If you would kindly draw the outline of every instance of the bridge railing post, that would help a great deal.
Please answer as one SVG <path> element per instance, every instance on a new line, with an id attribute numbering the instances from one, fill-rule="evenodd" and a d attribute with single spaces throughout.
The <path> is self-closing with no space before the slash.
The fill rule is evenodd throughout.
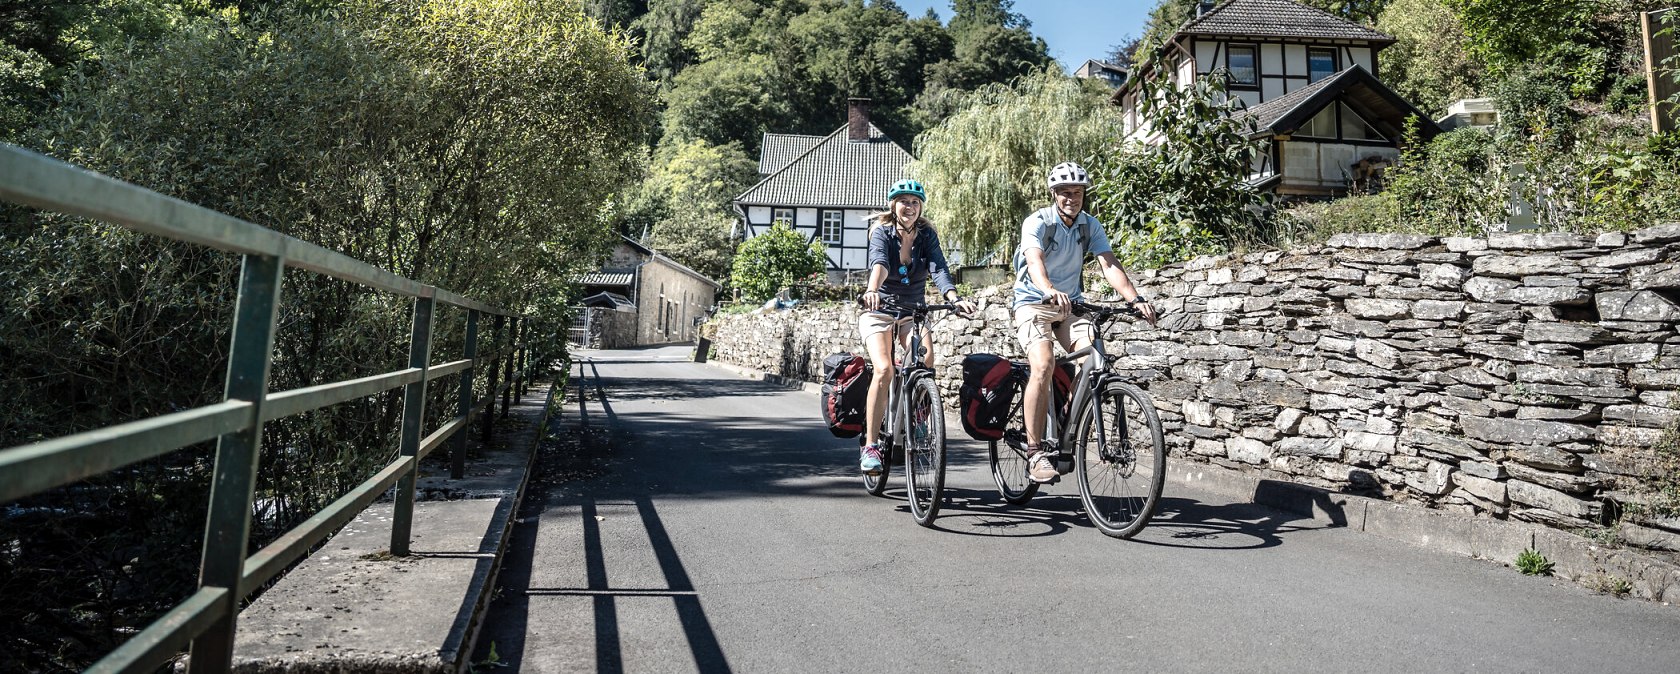
<path id="1" fill-rule="evenodd" d="M 418 450 L 421 442 L 425 417 L 426 390 L 429 366 L 434 297 L 429 293 L 414 300 L 409 367 L 421 369 L 421 375 L 418 381 L 405 385 L 399 459 L 408 463 L 398 483 L 392 520 L 391 553 L 396 556 L 408 556 L 414 506 L 418 468 Z"/>
<path id="2" fill-rule="evenodd" d="M 218 440 L 201 561 L 199 587 L 216 587 L 230 590 L 217 608 L 215 622 L 191 642 L 191 671 L 196 672 L 224 672 L 230 670 L 237 615 L 242 596 L 240 589 L 250 530 L 251 510 L 262 435 L 262 406 L 266 397 L 284 267 L 282 257 L 248 254 L 243 259 L 225 382 L 225 399 L 251 402 L 251 419 L 243 430 L 221 436 Z"/>
<path id="3" fill-rule="evenodd" d="M 486 366 L 489 377 L 486 408 L 483 413 L 481 437 L 487 443 L 492 437 L 493 424 L 496 402 L 502 367 L 499 355 L 501 350 L 506 348 L 506 344 L 503 340 L 505 333 L 504 329 L 508 318 L 498 314 L 495 318 L 493 331 L 494 335 L 493 340 L 497 357 L 490 359 Z"/>
<path id="4" fill-rule="evenodd" d="M 518 368 L 520 372 L 519 381 L 519 392 L 517 398 L 521 399 L 528 394 L 530 386 L 530 375 L 529 366 L 531 358 L 532 336 L 534 332 L 532 316 L 522 318 L 522 345 L 520 352 Z"/>
<path id="5" fill-rule="evenodd" d="M 458 399 L 458 414 L 463 420 L 464 427 L 454 434 L 451 456 L 451 479 L 460 479 L 464 478 L 465 460 L 467 445 L 467 430 L 473 409 L 474 379 L 478 370 L 476 366 L 478 324 L 480 315 L 479 310 L 473 309 L 468 311 L 464 351 L 464 358 L 472 363 L 461 374 Z"/>
<path id="6" fill-rule="evenodd" d="M 515 317 L 510 319 L 510 348 L 505 357 L 504 375 L 508 385 L 502 393 L 502 401 L 501 418 L 508 418 L 513 391 L 517 383 L 514 379 L 515 374 L 514 365 L 519 345 L 521 318 Z"/>

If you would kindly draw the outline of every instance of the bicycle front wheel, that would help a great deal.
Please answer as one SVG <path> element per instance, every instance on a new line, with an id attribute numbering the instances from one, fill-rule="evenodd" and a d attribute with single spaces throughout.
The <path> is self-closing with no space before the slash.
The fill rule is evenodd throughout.
<path id="1" fill-rule="evenodd" d="M 942 503 L 946 461 L 946 442 L 944 418 L 939 390 L 931 376 L 925 376 L 915 380 L 908 397 L 908 419 L 906 436 L 905 461 L 908 499 L 912 514 L 918 524 L 931 527 Z"/>
<path id="2" fill-rule="evenodd" d="M 1134 386 L 1121 382 L 1107 382 L 1084 411 L 1078 433 L 1077 472 L 1083 506 L 1092 523 L 1105 535 L 1128 539 L 1143 529 L 1159 504 L 1166 472 L 1166 451 L 1161 424 L 1149 396 Z M 1101 409 L 1100 418 L 1092 412 Z"/>

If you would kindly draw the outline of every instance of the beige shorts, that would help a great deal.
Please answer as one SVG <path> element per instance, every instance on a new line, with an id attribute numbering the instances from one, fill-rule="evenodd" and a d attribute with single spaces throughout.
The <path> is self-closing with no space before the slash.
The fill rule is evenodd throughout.
<path id="1" fill-rule="evenodd" d="M 873 335 L 893 329 L 896 321 L 896 329 L 895 333 L 898 339 L 903 340 L 909 334 L 911 327 L 911 318 L 896 319 L 886 313 L 865 311 L 861 314 L 858 322 L 860 335 L 866 343 Z"/>
<path id="2" fill-rule="evenodd" d="M 1015 310 L 1014 317 L 1018 340 L 1024 349 L 1030 349 L 1038 343 L 1055 339 L 1066 352 L 1072 352 L 1077 341 L 1094 339 L 1095 329 L 1094 322 L 1084 316 L 1076 317 L 1072 316 L 1070 307 L 1034 303 L 1023 305 Z"/>

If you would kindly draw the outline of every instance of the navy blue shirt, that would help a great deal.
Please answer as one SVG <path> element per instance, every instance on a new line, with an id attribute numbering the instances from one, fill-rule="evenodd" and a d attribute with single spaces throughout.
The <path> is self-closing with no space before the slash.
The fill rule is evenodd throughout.
<path id="1" fill-rule="evenodd" d="M 868 257 L 870 266 L 880 265 L 886 268 L 888 274 L 879 291 L 899 298 L 899 302 L 920 303 L 924 295 L 926 282 L 930 275 L 942 294 L 956 289 L 936 233 L 931 227 L 921 227 L 912 243 L 909 265 L 901 265 L 901 239 L 894 224 L 876 226 L 871 232 Z"/>

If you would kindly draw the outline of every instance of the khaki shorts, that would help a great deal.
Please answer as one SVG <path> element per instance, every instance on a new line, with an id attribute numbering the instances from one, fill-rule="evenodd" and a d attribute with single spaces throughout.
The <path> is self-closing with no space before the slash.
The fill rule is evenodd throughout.
<path id="1" fill-rule="evenodd" d="M 909 317 L 895 320 L 892 316 L 882 312 L 872 312 L 866 311 L 861 314 L 858 322 L 860 335 L 866 343 L 873 335 L 893 329 L 896 321 L 896 337 L 901 340 L 905 339 L 911 330 L 911 321 Z"/>
<path id="2" fill-rule="evenodd" d="M 1065 352 L 1072 352 L 1077 341 L 1094 339 L 1095 333 L 1094 322 L 1084 316 L 1072 317 L 1071 307 L 1034 303 L 1015 308 L 1014 318 L 1018 340 L 1024 349 L 1029 350 L 1037 344 L 1054 338 L 1062 347 Z"/>

